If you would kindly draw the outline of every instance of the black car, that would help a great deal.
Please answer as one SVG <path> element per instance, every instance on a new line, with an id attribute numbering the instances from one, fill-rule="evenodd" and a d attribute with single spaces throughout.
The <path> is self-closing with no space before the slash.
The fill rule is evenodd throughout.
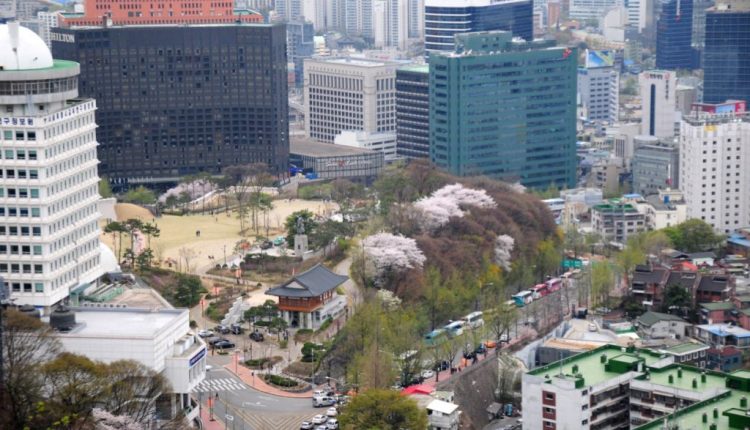
<path id="1" fill-rule="evenodd" d="M 433 368 L 434 371 L 442 371 L 447 370 L 450 368 L 450 364 L 447 360 L 443 360 L 440 362 L 435 364 Z"/>
<path id="2" fill-rule="evenodd" d="M 231 330 L 229 327 L 223 325 L 217 325 L 214 330 L 222 334 L 228 334 L 232 331 Z"/>
<path id="3" fill-rule="evenodd" d="M 231 327 L 231 333 L 236 335 L 240 335 L 244 333 L 244 329 L 238 324 L 232 324 Z"/>
<path id="4" fill-rule="evenodd" d="M 265 250 L 269 249 L 273 247 L 273 243 L 270 241 L 266 240 L 260 244 L 260 249 Z"/>
<path id="5" fill-rule="evenodd" d="M 478 345 L 474 352 L 476 354 L 484 354 L 488 351 L 487 350 L 486 346 L 482 343 Z"/>
<path id="6" fill-rule="evenodd" d="M 264 337 L 263 334 L 257 331 L 255 331 L 249 334 L 250 339 L 255 341 L 258 342 L 262 342 L 264 341 Z"/>
<path id="7" fill-rule="evenodd" d="M 228 343 L 228 339 L 223 338 L 219 337 L 212 337 L 214 338 L 209 338 L 208 341 L 207 341 L 209 345 L 215 346 L 217 343 L 227 341 Z"/>
<path id="8" fill-rule="evenodd" d="M 477 355 L 475 351 L 466 351 L 465 353 L 464 351 L 463 358 L 467 359 L 472 359 L 476 358 L 476 354 Z"/>
<path id="9" fill-rule="evenodd" d="M 227 340 L 223 340 L 214 344 L 214 348 L 219 349 L 231 349 L 235 348 L 235 344 Z"/>

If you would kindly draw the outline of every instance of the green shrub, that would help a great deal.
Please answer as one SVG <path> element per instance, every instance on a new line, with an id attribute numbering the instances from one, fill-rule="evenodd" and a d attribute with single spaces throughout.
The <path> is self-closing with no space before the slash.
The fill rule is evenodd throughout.
<path id="1" fill-rule="evenodd" d="M 298 382 L 294 380 L 281 376 L 272 374 L 264 375 L 264 380 L 270 384 L 281 387 L 289 388 L 297 386 Z"/>
<path id="2" fill-rule="evenodd" d="M 332 323 L 332 319 L 329 317 L 323 322 L 317 331 L 319 333 L 324 331 L 329 328 Z"/>

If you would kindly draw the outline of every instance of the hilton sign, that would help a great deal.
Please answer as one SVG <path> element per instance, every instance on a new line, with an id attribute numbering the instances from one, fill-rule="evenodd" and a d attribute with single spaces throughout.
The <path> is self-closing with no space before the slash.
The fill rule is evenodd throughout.
<path id="1" fill-rule="evenodd" d="M 50 33 L 50 39 L 51 41 L 55 41 L 69 43 L 75 43 L 75 38 L 73 34 L 56 33 L 52 32 L 54 33 Z"/>

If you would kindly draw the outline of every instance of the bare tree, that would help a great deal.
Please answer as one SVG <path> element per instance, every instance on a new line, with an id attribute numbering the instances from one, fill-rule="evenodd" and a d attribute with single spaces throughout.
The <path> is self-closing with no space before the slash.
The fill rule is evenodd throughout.
<path id="1" fill-rule="evenodd" d="M 196 251 L 190 248 L 181 247 L 178 252 L 180 257 L 185 263 L 185 268 L 184 273 L 192 273 L 193 268 L 190 263 L 197 257 Z"/>
<path id="2" fill-rule="evenodd" d="M 3 380 L 0 385 L 4 385 L 3 390 L 4 397 L 0 403 L 0 428 L 13 429 L 21 429 L 25 428 L 30 417 L 35 410 L 36 404 L 43 399 L 43 390 L 46 383 L 37 368 L 38 363 L 50 360 L 56 356 L 60 349 L 60 344 L 51 334 L 51 329 L 40 321 L 22 314 L 14 310 L 4 311 L 2 352 Z"/>

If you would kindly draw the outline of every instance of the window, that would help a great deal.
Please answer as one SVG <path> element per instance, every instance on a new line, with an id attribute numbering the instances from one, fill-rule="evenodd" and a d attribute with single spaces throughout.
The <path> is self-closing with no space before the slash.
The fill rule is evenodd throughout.
<path id="1" fill-rule="evenodd" d="M 42 246 L 40 245 L 34 245 L 33 248 L 33 255 L 42 255 Z"/>
<path id="2" fill-rule="evenodd" d="M 32 217 L 40 217 L 40 209 L 38 208 L 31 208 L 31 211 Z"/>
<path id="3" fill-rule="evenodd" d="M 31 198 L 39 198 L 39 189 L 33 189 L 33 188 L 30 190 Z"/>
<path id="4" fill-rule="evenodd" d="M 36 283 L 34 284 L 35 290 L 35 292 L 39 293 L 43 293 L 44 291 L 44 287 L 43 283 Z"/>
<path id="5" fill-rule="evenodd" d="M 39 264 L 34 264 L 34 273 L 37 274 L 42 274 L 43 272 L 43 265 Z"/>

